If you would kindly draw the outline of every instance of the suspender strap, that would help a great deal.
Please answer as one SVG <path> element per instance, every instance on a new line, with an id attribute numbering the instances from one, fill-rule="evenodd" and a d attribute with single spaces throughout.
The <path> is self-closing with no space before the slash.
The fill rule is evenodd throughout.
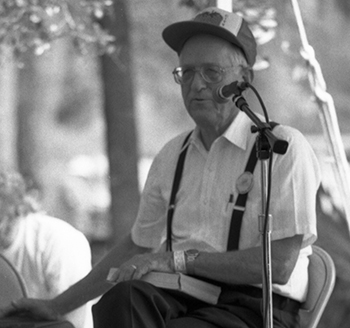
<path id="1" fill-rule="evenodd" d="M 233 250 L 238 250 L 239 238 L 241 227 L 242 220 L 245 209 L 245 205 L 247 200 L 248 192 L 244 193 L 240 193 L 237 198 L 232 214 L 228 240 L 227 249 L 228 251 Z M 256 149 L 256 143 L 254 143 L 245 170 L 247 172 L 253 173 L 257 162 Z"/>
<path id="2" fill-rule="evenodd" d="M 180 184 L 186 156 L 188 148 L 188 145 L 186 145 L 192 132 L 187 135 L 184 141 L 182 147 L 178 160 L 175 172 L 171 194 L 169 204 L 167 215 L 167 226 L 166 251 L 172 251 L 172 223 L 175 207 L 175 203 L 176 195 L 178 191 Z M 245 209 L 248 193 L 241 193 L 237 198 L 232 215 L 228 241 L 227 250 L 233 250 L 238 249 L 239 242 L 239 238 L 241 227 L 242 220 Z M 256 151 L 256 144 L 254 143 L 253 147 L 250 154 L 245 170 L 245 172 L 253 173 L 257 162 Z M 270 122 L 272 130 L 278 123 Z"/>
<path id="3" fill-rule="evenodd" d="M 191 131 L 185 139 L 183 143 L 181 152 L 179 156 L 175 172 L 171 194 L 169 204 L 167 215 L 167 228 L 166 251 L 172 251 L 172 224 L 173 216 L 175 208 L 175 200 L 177 192 L 178 191 L 182 175 L 185 159 L 187 153 L 188 147 L 187 143 L 192 132 Z M 184 148 L 185 144 L 187 146 Z"/>
<path id="4" fill-rule="evenodd" d="M 227 249 L 228 251 L 233 250 L 237 250 L 239 245 L 239 240 L 242 220 L 249 191 L 245 193 L 240 193 L 237 198 L 232 214 L 228 240 Z M 254 143 L 245 170 L 247 172 L 253 173 L 257 162 L 256 149 L 256 143 Z M 270 122 L 272 130 L 278 123 L 274 122 Z"/>

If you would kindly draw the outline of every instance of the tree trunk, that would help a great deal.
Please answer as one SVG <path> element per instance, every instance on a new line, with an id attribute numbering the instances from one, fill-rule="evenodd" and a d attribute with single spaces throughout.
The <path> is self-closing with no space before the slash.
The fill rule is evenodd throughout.
<path id="1" fill-rule="evenodd" d="M 16 91 L 17 70 L 15 64 L 9 60 L 8 62 L 4 62 L 0 68 L 0 147 L 1 151 L 0 160 L 1 164 L 12 167 L 16 167 L 17 159 L 17 155 L 15 151 L 16 135 L 16 113 L 15 109 L 16 105 L 15 102 L 16 98 L 15 89 Z"/>
<path id="2" fill-rule="evenodd" d="M 110 33 L 115 36 L 115 44 L 117 49 L 113 54 L 102 56 L 102 70 L 105 105 L 105 112 L 107 128 L 107 147 L 110 166 L 110 177 L 112 200 L 111 208 L 113 232 L 112 242 L 116 241 L 129 232 L 136 216 L 139 203 L 139 196 L 137 166 L 138 157 L 137 154 L 137 143 L 135 129 L 135 121 L 133 97 L 129 29 L 129 25 L 127 9 L 127 1 L 119 0 L 114 0 L 114 9 L 115 15 L 114 19 L 110 19 L 106 18 L 103 23 Z"/>
<path id="3" fill-rule="evenodd" d="M 36 56 L 29 51 L 23 58 L 24 67 L 19 71 L 18 88 L 18 97 L 17 118 L 18 128 L 17 141 L 18 163 L 19 171 L 24 175 L 27 180 L 33 182 L 35 186 L 45 195 L 50 193 L 47 187 L 47 183 L 55 184 L 56 182 L 51 179 L 52 175 L 56 175 L 58 180 L 60 169 L 55 157 L 52 154 L 52 149 L 56 148 L 52 141 L 53 135 L 56 128 L 55 119 L 55 114 L 60 105 L 62 92 L 64 69 L 63 70 L 64 63 L 61 59 L 66 48 L 60 46 L 40 57 Z"/>

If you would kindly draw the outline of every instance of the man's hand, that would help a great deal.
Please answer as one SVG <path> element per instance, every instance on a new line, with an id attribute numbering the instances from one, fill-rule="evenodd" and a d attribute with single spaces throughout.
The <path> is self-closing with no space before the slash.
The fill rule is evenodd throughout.
<path id="1" fill-rule="evenodd" d="M 109 281 L 114 283 L 118 283 L 124 281 L 135 279 L 140 279 L 144 275 L 151 271 L 174 272 L 173 256 L 171 252 L 164 253 L 149 253 L 145 254 L 137 255 L 133 257 L 118 268 L 114 270 L 112 275 L 109 275 Z"/>
<path id="2" fill-rule="evenodd" d="M 49 300 L 42 300 L 23 298 L 18 300 L 14 301 L 8 306 L 4 308 L 0 309 L 0 318 L 5 317 L 9 315 L 17 313 L 26 314 L 43 319 L 50 320 L 57 320 L 61 317 L 55 309 L 55 305 L 53 301 Z"/>

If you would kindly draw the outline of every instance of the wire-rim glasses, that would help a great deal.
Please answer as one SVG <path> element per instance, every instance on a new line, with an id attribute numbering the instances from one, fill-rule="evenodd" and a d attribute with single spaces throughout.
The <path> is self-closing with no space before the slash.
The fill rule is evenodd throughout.
<path id="1" fill-rule="evenodd" d="M 181 85 L 189 83 L 192 81 L 196 72 L 199 72 L 203 80 L 208 83 L 218 83 L 222 81 L 224 77 L 225 73 L 228 69 L 237 69 L 237 66 L 221 67 L 217 65 L 213 65 L 209 64 L 210 65 L 203 65 L 199 67 L 189 66 L 184 66 L 176 67 L 172 72 L 174 76 L 175 82 Z"/>

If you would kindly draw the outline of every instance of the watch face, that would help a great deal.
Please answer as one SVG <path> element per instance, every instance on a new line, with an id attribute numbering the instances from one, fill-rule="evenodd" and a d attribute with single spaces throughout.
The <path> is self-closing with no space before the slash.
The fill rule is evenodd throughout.
<path id="1" fill-rule="evenodd" d="M 188 261 L 192 261 L 196 259 L 195 258 L 199 255 L 199 251 L 195 249 L 192 249 L 185 251 L 186 256 Z"/>

